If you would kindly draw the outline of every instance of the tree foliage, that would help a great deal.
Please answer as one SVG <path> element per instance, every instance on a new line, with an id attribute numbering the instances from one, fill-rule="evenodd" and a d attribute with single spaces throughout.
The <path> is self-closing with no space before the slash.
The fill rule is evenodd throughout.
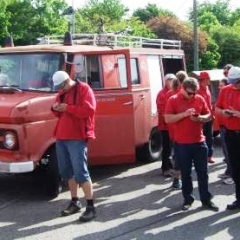
<path id="1" fill-rule="evenodd" d="M 142 21 L 145 23 L 151 19 L 162 15 L 167 16 L 175 16 L 172 12 L 159 8 L 158 8 L 156 4 L 151 4 L 149 2 L 145 8 L 140 8 L 136 9 L 133 13 L 133 17 L 137 17 Z"/>
<path id="2" fill-rule="evenodd" d="M 214 40 L 210 37 L 208 37 L 207 49 L 199 54 L 200 58 L 200 60 L 199 65 L 200 69 L 213 69 L 217 67 L 221 56 L 220 57 L 219 51 L 219 47 Z"/>
<path id="3" fill-rule="evenodd" d="M 0 37 L 0 42 L 2 43 L 5 36 L 9 35 L 8 26 L 9 28 L 10 23 L 9 18 L 10 20 L 10 13 L 6 11 L 7 6 L 8 2 L 8 1 L 3 0 L 1 1 L 0 2 L 0 30 L 1 28 Z"/>
<path id="4" fill-rule="evenodd" d="M 218 20 L 216 16 L 213 13 L 209 12 L 204 12 L 200 17 L 199 15 L 198 22 L 199 26 L 201 30 L 208 32 L 209 32 L 216 27 L 222 26 L 221 25 Z"/>
<path id="5" fill-rule="evenodd" d="M 100 18 L 104 18 L 107 21 L 121 21 L 123 16 L 125 15 L 128 10 L 119 0 L 89 0 L 86 4 L 80 11 L 83 17 L 92 21 L 96 20 L 97 22 Z"/>
<path id="6" fill-rule="evenodd" d="M 12 0 L 7 3 L 5 8 L 8 15 L 6 18 L 7 21 L 5 25 L 5 32 L 4 36 L 2 33 L 1 43 L 2 42 L 5 34 L 5 36 L 11 33 L 13 34 L 14 40 L 17 45 L 23 45 L 32 43 L 36 43 L 37 38 L 48 34 L 59 33 L 67 31 L 68 23 L 66 19 L 60 15 L 61 13 L 67 6 L 64 0 Z"/>
<path id="7" fill-rule="evenodd" d="M 211 3 L 207 1 L 199 5 L 197 9 L 198 17 L 198 24 L 200 29 L 205 31 L 209 34 L 208 41 L 208 49 L 204 56 L 202 52 L 199 53 L 202 57 L 201 65 L 209 68 L 216 67 L 221 67 L 227 63 L 239 64 L 240 55 L 239 47 L 240 31 L 240 9 L 235 9 L 234 11 L 230 8 L 231 4 L 231 0 L 219 0 L 215 3 Z M 193 13 L 190 14 L 192 21 Z M 218 59 L 218 62 L 214 61 Z M 207 62 L 207 65 L 204 63 Z"/>
<path id="8" fill-rule="evenodd" d="M 216 3 L 210 3 L 209 1 L 205 1 L 204 3 L 198 5 L 197 8 L 197 15 L 200 16 L 204 15 L 207 12 L 212 13 L 217 19 L 221 25 L 228 25 L 229 23 L 230 18 L 231 14 L 230 4 L 230 0 L 217 0 Z M 193 11 L 191 11 L 190 14 L 190 20 L 193 21 Z"/>
<path id="9" fill-rule="evenodd" d="M 214 30 L 212 33 L 213 40 L 214 38 L 219 47 L 219 52 L 221 56 L 218 65 L 220 67 L 224 66 L 227 63 L 231 63 L 235 65 L 240 66 L 240 34 L 239 30 L 234 27 L 231 27 L 227 28 L 222 26 Z"/>

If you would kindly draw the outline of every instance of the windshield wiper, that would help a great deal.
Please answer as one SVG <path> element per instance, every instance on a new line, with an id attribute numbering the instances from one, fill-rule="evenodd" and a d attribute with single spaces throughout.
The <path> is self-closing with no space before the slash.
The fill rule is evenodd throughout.
<path id="1" fill-rule="evenodd" d="M 22 91 L 19 87 L 19 85 L 0 85 L 0 92 L 1 90 L 6 91 L 15 91 L 22 92 Z"/>

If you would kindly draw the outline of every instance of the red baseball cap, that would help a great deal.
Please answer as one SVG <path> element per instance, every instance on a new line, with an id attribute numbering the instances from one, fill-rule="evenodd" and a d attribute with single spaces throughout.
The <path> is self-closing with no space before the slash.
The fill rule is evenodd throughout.
<path id="1" fill-rule="evenodd" d="M 206 79 L 210 79 L 210 77 L 208 73 L 206 72 L 200 72 L 199 79 L 200 80 Z"/>

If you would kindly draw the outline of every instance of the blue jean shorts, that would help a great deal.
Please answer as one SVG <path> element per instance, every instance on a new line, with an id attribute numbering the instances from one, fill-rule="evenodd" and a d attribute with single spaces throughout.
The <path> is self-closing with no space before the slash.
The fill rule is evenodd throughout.
<path id="1" fill-rule="evenodd" d="M 83 140 L 57 140 L 56 145 L 56 150 L 58 161 L 59 173 L 61 177 L 65 180 L 68 180 L 73 178 L 76 182 L 81 184 L 86 182 L 90 180 L 90 175 L 88 170 L 87 157 L 87 142 Z"/>

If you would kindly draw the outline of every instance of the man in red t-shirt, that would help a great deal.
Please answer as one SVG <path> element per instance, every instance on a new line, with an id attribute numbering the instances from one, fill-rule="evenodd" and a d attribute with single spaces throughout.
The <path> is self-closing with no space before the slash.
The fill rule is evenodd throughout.
<path id="1" fill-rule="evenodd" d="M 93 201 L 93 190 L 91 178 L 88 170 L 87 155 L 87 144 L 89 140 L 95 138 L 94 125 L 96 106 L 96 102 L 94 94 L 88 84 L 81 82 L 77 82 L 71 79 L 67 73 L 63 71 L 58 71 L 53 74 L 53 85 L 59 89 L 55 104 L 52 107 L 52 111 L 58 118 L 58 120 L 54 134 L 56 138 L 56 149 L 59 171 L 62 178 L 68 182 L 70 193 L 72 198 L 68 207 L 62 211 L 62 216 L 66 216 L 77 213 L 81 207 L 80 201 L 78 197 L 78 185 L 82 188 L 87 205 L 86 210 L 79 219 L 80 221 L 84 222 L 92 220 L 96 216 L 96 212 Z"/>
<path id="2" fill-rule="evenodd" d="M 163 115 L 167 99 L 167 94 L 168 92 L 171 88 L 172 80 L 177 78 L 174 74 L 168 74 L 164 77 L 165 81 L 165 84 L 163 89 L 158 93 L 156 101 L 158 112 L 158 130 L 159 128 L 162 144 L 162 154 L 161 152 L 162 164 L 161 168 L 162 170 L 162 174 L 166 177 L 171 177 L 170 169 L 172 169 L 172 164 L 170 159 L 172 150 L 172 145 L 171 140 L 169 136 L 169 132 L 167 124 L 165 122 Z"/>
<path id="3" fill-rule="evenodd" d="M 186 210 L 190 209 L 192 204 L 194 202 L 193 189 L 191 173 L 193 163 L 197 174 L 200 199 L 204 208 L 210 209 L 216 211 L 220 210 L 212 201 L 212 196 L 208 189 L 207 155 L 208 151 L 202 129 L 202 123 L 212 120 L 212 115 L 203 97 L 198 94 L 199 84 L 195 78 L 188 78 L 183 81 L 181 91 L 168 99 L 164 114 L 166 123 L 175 123 L 174 133 L 175 147 L 175 152 L 180 168 L 182 179 L 182 192 L 184 199 L 182 210 Z"/>
<path id="4" fill-rule="evenodd" d="M 232 210 L 240 209 L 240 67 L 232 66 L 228 73 L 228 83 L 230 84 L 222 88 L 219 95 L 217 99 L 215 111 L 218 114 L 224 117 L 224 125 L 226 129 L 225 136 L 228 154 L 232 172 L 232 177 L 234 181 L 235 185 L 236 199 L 232 204 L 227 205 L 227 209 Z"/>

